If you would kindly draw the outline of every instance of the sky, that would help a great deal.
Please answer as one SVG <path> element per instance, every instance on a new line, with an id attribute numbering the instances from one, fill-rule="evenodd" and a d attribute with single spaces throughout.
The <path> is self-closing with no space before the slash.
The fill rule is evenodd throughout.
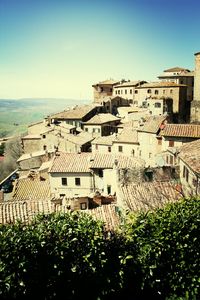
<path id="1" fill-rule="evenodd" d="M 200 0 L 194 0 L 100 0 L 0 0 L 0 99 L 36 98 L 52 98 L 93 99 L 93 93 L 92 84 L 108 79 L 120 79 L 156 81 L 158 76 L 167 68 L 178 66 L 194 70 L 194 53 L 200 52 Z"/>

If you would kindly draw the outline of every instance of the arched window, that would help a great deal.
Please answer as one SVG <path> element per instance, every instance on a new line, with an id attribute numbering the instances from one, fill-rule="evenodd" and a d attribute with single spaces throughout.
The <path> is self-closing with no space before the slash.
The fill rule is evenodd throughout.
<path id="1" fill-rule="evenodd" d="M 147 92 L 148 93 L 150 94 L 151 93 L 151 89 L 148 89 Z"/>
<path id="2" fill-rule="evenodd" d="M 154 93 L 157 95 L 158 95 L 159 91 L 157 90 L 156 89 Z"/>

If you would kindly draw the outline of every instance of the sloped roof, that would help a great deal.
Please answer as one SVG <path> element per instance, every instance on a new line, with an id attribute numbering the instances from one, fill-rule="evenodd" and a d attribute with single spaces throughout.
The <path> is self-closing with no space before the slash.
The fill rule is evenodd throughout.
<path id="1" fill-rule="evenodd" d="M 181 198 L 182 198 L 182 194 L 180 192 L 180 187 L 171 182 L 144 182 L 137 185 L 133 183 L 128 185 L 122 186 L 121 189 L 122 196 L 129 210 L 134 211 L 146 211 L 158 208 L 162 208 L 166 204 L 170 202 L 175 202 Z"/>
<path id="2" fill-rule="evenodd" d="M 172 88 L 181 87 L 185 87 L 188 85 L 173 83 L 175 82 L 165 81 L 161 81 L 157 82 L 153 82 L 145 83 L 142 85 L 137 87 L 137 89 L 150 88 L 166 88 L 170 87 Z"/>
<path id="3" fill-rule="evenodd" d="M 200 174 L 200 139 L 197 140 L 189 143 L 184 144 L 180 149 L 179 158 L 180 158 L 196 173 Z"/>
<path id="4" fill-rule="evenodd" d="M 123 155 L 117 155 L 109 153 L 103 154 L 105 153 L 94 153 L 96 154 L 88 153 L 69 153 L 59 152 L 54 158 L 51 166 L 49 170 L 50 173 L 86 173 L 91 172 L 91 169 L 112 169 L 115 163 L 117 164 L 117 168 L 132 168 L 145 166 L 143 160 Z"/>
<path id="5" fill-rule="evenodd" d="M 48 199 L 50 196 L 50 186 L 49 181 L 48 179 L 44 180 L 45 179 L 41 180 L 39 176 L 35 178 L 28 178 L 18 179 L 15 186 L 12 199 L 15 200 L 35 200 Z"/>
<path id="6" fill-rule="evenodd" d="M 164 72 L 190 72 L 190 70 L 180 67 L 174 67 L 164 70 Z"/>
<path id="7" fill-rule="evenodd" d="M 115 87 L 135 87 L 139 85 L 143 85 L 141 84 L 146 83 L 146 81 L 142 81 L 139 80 L 135 81 L 130 81 L 121 83 L 116 85 Z"/>
<path id="8" fill-rule="evenodd" d="M 86 122 L 83 123 L 86 125 L 90 125 L 94 124 L 98 125 L 99 124 L 103 124 L 115 121 L 120 121 L 120 118 L 116 117 L 113 115 L 109 113 L 100 113 L 102 114 L 97 114 L 89 120 Z"/>
<path id="9" fill-rule="evenodd" d="M 114 143 L 125 143 L 134 144 L 138 144 L 138 132 L 137 130 L 130 127 L 126 127 L 128 128 L 124 128 L 121 133 L 117 135 L 114 141 Z"/>
<path id="10" fill-rule="evenodd" d="M 43 150 L 39 151 L 38 151 L 30 153 L 23 154 L 22 157 L 21 155 L 17 161 L 18 162 L 29 159 L 35 157 L 37 157 L 45 155 L 47 153 Z"/>
<path id="11" fill-rule="evenodd" d="M 147 118 L 146 121 L 142 127 L 141 125 L 138 129 L 139 133 L 140 131 L 142 132 L 157 133 L 161 125 L 167 118 L 166 116 L 151 116 Z"/>
<path id="12" fill-rule="evenodd" d="M 92 104 L 90 105 L 81 105 L 75 106 L 75 107 L 65 111 L 60 112 L 56 114 L 53 114 L 49 117 L 56 119 L 81 119 L 85 116 L 97 106 Z"/>
<path id="13" fill-rule="evenodd" d="M 27 135 L 22 137 L 22 141 L 23 140 L 29 139 L 27 140 L 34 139 L 41 139 L 41 136 L 38 134 L 29 134 Z"/>
<path id="14" fill-rule="evenodd" d="M 65 139 L 75 144 L 79 145 L 83 145 L 87 143 L 92 141 L 95 138 L 90 133 L 82 131 L 82 132 L 77 135 L 69 134 L 65 137 Z"/>
<path id="15" fill-rule="evenodd" d="M 161 132 L 160 134 L 163 136 L 180 137 L 187 137 L 200 138 L 200 125 L 192 124 L 166 124 L 164 128 Z"/>
<path id="16" fill-rule="evenodd" d="M 114 85 L 119 83 L 120 82 L 112 79 L 107 79 L 109 80 L 105 80 L 100 82 L 96 84 L 91 85 L 94 87 L 94 86 L 103 85 Z"/>
<path id="17" fill-rule="evenodd" d="M 92 144 L 105 145 L 111 146 L 113 144 L 113 140 L 115 140 L 115 135 L 110 135 L 108 136 L 104 136 L 96 137 L 92 142 Z"/>

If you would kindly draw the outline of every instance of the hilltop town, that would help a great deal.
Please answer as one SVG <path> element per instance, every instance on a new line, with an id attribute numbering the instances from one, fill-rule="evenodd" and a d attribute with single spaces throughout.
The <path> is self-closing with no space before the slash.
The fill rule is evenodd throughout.
<path id="1" fill-rule="evenodd" d="M 146 211 L 161 207 L 170 202 L 175 202 L 184 196 L 196 196 L 200 194 L 200 52 L 195 54 L 195 70 L 191 71 L 182 67 L 173 67 L 163 71 L 156 82 L 148 82 L 144 80 L 131 81 L 123 79 L 119 81 L 111 79 L 92 84 L 94 95 L 93 102 L 88 105 L 78 105 L 48 116 L 39 122 L 29 125 L 27 134 L 20 137 L 24 154 L 17 159 L 18 168 L 0 183 L 1 192 L 0 209 L 0 224 L 12 223 L 19 219 L 25 223 L 30 221 L 38 212 L 47 213 L 58 211 L 82 210 L 98 219 L 103 220 L 110 231 L 120 222 L 120 215 L 128 211 Z M 4 187 L 13 177 L 12 190 L 8 196 Z"/>

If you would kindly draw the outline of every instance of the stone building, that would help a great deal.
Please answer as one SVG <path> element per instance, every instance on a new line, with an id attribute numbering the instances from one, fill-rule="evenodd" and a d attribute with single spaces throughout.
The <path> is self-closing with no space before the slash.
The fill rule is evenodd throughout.
<path id="1" fill-rule="evenodd" d="M 107 97 L 112 96 L 113 92 L 113 88 L 115 85 L 120 83 L 121 82 L 111 79 L 109 80 L 105 80 L 96 84 L 94 84 L 92 85 L 94 92 L 94 102 L 97 103 L 102 103 Z"/>
<path id="2" fill-rule="evenodd" d="M 126 81 L 118 84 L 113 87 L 113 96 L 119 96 L 123 98 L 128 100 L 130 105 L 134 103 L 135 88 L 147 82 L 145 81 Z"/>
<path id="3" fill-rule="evenodd" d="M 196 52 L 198 53 L 195 53 L 195 70 L 194 87 L 194 95 L 193 100 L 191 104 L 191 112 L 190 121 L 193 123 L 200 123 L 200 52 Z"/>

